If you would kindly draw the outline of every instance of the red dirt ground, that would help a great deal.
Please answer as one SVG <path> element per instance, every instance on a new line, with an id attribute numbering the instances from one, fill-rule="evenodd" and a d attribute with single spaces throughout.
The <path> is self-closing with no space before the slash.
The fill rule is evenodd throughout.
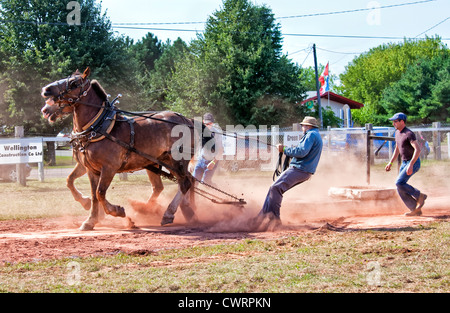
<path id="1" fill-rule="evenodd" d="M 121 253 L 144 255 L 167 249 L 237 242 L 247 238 L 267 240 L 290 236 L 300 236 L 305 233 L 319 230 L 336 231 L 358 231 L 368 229 L 387 231 L 424 225 L 439 220 L 450 221 L 450 202 L 448 197 L 429 197 L 421 217 L 405 217 L 401 211 L 364 211 L 362 203 L 357 203 L 358 210 L 352 209 L 355 203 L 336 202 L 314 204 L 314 214 L 300 214 L 299 206 L 309 213 L 313 210 L 303 203 L 289 203 L 296 211 L 291 210 L 287 204 L 282 209 L 283 226 L 275 231 L 253 232 L 245 230 L 249 214 L 242 214 L 242 218 L 231 217 L 225 218 L 221 217 L 219 222 L 211 220 L 193 225 L 189 225 L 176 218 L 173 225 L 161 227 L 155 222 L 141 224 L 136 221 L 137 229 L 127 229 L 126 219 L 107 217 L 101 225 L 96 226 L 94 231 L 84 232 L 77 230 L 84 218 L 78 217 L 0 221 L 0 266 L 10 263 L 43 261 L 56 259 L 95 256 L 106 256 Z M 333 214 L 330 214 L 330 205 L 334 205 Z M 320 209 L 325 207 L 323 215 L 320 217 Z"/>

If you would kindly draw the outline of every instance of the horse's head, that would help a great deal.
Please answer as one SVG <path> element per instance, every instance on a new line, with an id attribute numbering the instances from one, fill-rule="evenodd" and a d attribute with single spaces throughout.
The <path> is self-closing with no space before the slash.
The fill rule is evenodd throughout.
<path id="1" fill-rule="evenodd" d="M 78 72 L 78 70 L 68 78 L 59 80 L 49 84 L 42 88 L 41 96 L 46 100 L 46 105 L 41 110 L 43 116 L 51 122 L 55 122 L 58 117 L 73 112 L 73 106 L 81 97 L 86 96 L 87 91 L 90 87 L 90 83 L 88 77 L 90 73 L 90 69 L 89 67 L 82 73 Z"/>

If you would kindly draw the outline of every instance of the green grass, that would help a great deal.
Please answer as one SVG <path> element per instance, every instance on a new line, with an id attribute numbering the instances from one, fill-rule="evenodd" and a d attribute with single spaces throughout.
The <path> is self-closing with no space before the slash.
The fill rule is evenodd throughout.
<path id="1" fill-rule="evenodd" d="M 256 292 L 450 292 L 450 225 L 446 219 L 429 225 L 403 228 L 389 231 L 362 230 L 349 232 L 311 231 L 271 240 L 244 239 L 236 243 L 167 250 L 152 251 L 149 255 L 141 256 L 121 253 L 104 257 L 70 258 L 51 261 L 0 265 L 0 292 Z M 65 185 L 65 178 L 47 180 L 43 183 L 28 180 L 26 188 L 13 183 L 1 183 L 0 220 L 79 215 L 85 216 L 86 212 L 74 201 Z M 128 181 L 114 180 L 108 192 L 108 198 L 114 203 L 125 205 L 130 194 L 137 200 L 146 200 L 152 189 L 145 175 L 130 175 Z M 422 175 L 429 181 L 446 183 L 449 162 L 435 164 L 424 162 Z M 86 195 L 89 190 L 87 177 L 77 180 L 77 187 Z M 175 185 L 164 180 L 168 189 L 173 191 Z M 374 167 L 373 171 L 383 174 L 383 168 Z"/>
<path id="2" fill-rule="evenodd" d="M 74 201 L 72 196 L 69 190 L 66 186 L 66 178 L 51 178 L 41 182 L 34 180 L 27 180 L 27 187 L 20 186 L 16 183 L 0 182 L 0 220 L 39 218 L 48 218 L 53 217 L 86 215 L 86 212 L 79 203 Z M 108 199 L 115 203 L 126 206 L 131 194 L 134 200 L 146 201 L 151 193 L 151 185 L 146 175 L 128 175 L 128 181 L 120 181 L 118 176 L 115 177 L 108 191 Z M 90 187 L 86 174 L 75 182 L 77 189 L 85 195 L 90 197 Z M 164 193 L 171 192 L 174 188 L 174 184 L 164 180 L 167 189 Z"/>
<path id="3" fill-rule="evenodd" d="M 268 241 L 245 239 L 237 243 L 178 249 L 154 252 L 146 256 L 127 255 L 122 253 L 108 257 L 67 259 L 47 262 L 8 264 L 0 268 L 0 292 L 234 292 L 415 292 L 448 292 L 450 288 L 450 223 L 442 222 L 425 227 L 409 228 L 394 232 L 360 231 L 342 233 L 330 232 L 310 232 L 300 236 L 286 237 Z M 374 264 L 380 273 L 378 278 L 371 272 Z"/>
<path id="4" fill-rule="evenodd" d="M 55 160 L 56 165 L 54 166 L 49 167 L 51 168 L 55 168 L 70 167 L 74 167 L 76 163 L 72 156 L 56 156 L 56 162 Z"/>

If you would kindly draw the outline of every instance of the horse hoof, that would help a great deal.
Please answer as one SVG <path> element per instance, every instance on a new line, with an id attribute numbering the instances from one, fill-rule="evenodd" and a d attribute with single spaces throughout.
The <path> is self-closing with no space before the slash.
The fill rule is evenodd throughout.
<path id="1" fill-rule="evenodd" d="M 161 226 L 162 226 L 173 223 L 174 218 L 172 217 L 166 217 L 164 215 L 161 221 Z"/>
<path id="2" fill-rule="evenodd" d="M 106 213 L 112 216 L 117 217 L 126 217 L 125 209 L 123 207 L 119 206 L 114 206 L 110 211 L 108 208 L 108 211 Z"/>
<path id="3" fill-rule="evenodd" d="M 94 225 L 87 222 L 85 222 L 81 225 L 80 230 L 83 231 L 90 231 L 94 229 Z"/>
<path id="4" fill-rule="evenodd" d="M 122 207 L 118 207 L 117 211 L 116 214 L 117 212 L 117 217 L 124 217 L 122 218 L 126 217 L 125 209 Z"/>

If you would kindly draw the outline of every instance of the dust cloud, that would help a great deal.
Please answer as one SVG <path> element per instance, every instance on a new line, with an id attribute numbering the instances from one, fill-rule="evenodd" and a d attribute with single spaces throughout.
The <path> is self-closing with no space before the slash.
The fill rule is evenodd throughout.
<path id="1" fill-rule="evenodd" d="M 372 215 L 405 212 L 397 197 L 389 201 L 362 201 L 334 198 L 327 193 L 331 187 L 357 186 L 368 187 L 366 179 L 366 166 L 361 158 L 352 154 L 328 154 L 324 152 L 316 172 L 310 180 L 293 188 L 285 193 L 281 208 L 281 219 L 284 227 L 299 226 L 315 221 L 320 221 L 340 218 L 350 215 Z M 261 209 L 270 186 L 273 182 L 272 177 L 273 172 L 244 171 L 233 174 L 222 172 L 217 172 L 213 179 L 214 184 L 220 189 L 245 200 L 246 204 L 242 207 L 223 204 L 216 204 L 196 194 L 196 213 L 198 221 L 192 226 L 200 227 L 208 231 L 215 232 L 249 231 L 249 221 L 258 214 Z M 174 194 L 163 192 L 158 199 L 158 203 L 151 208 L 147 208 L 144 203 L 132 202 L 132 208 L 131 213 L 126 213 L 138 224 L 154 224 L 158 225 L 165 210 Z M 395 188 L 396 170 L 389 172 L 371 173 L 371 188 Z M 174 225 L 186 223 L 179 208 L 175 216 Z M 232 200 L 219 193 L 218 196 L 227 200 Z M 199 187 L 211 192 L 207 187 L 201 186 Z"/>

